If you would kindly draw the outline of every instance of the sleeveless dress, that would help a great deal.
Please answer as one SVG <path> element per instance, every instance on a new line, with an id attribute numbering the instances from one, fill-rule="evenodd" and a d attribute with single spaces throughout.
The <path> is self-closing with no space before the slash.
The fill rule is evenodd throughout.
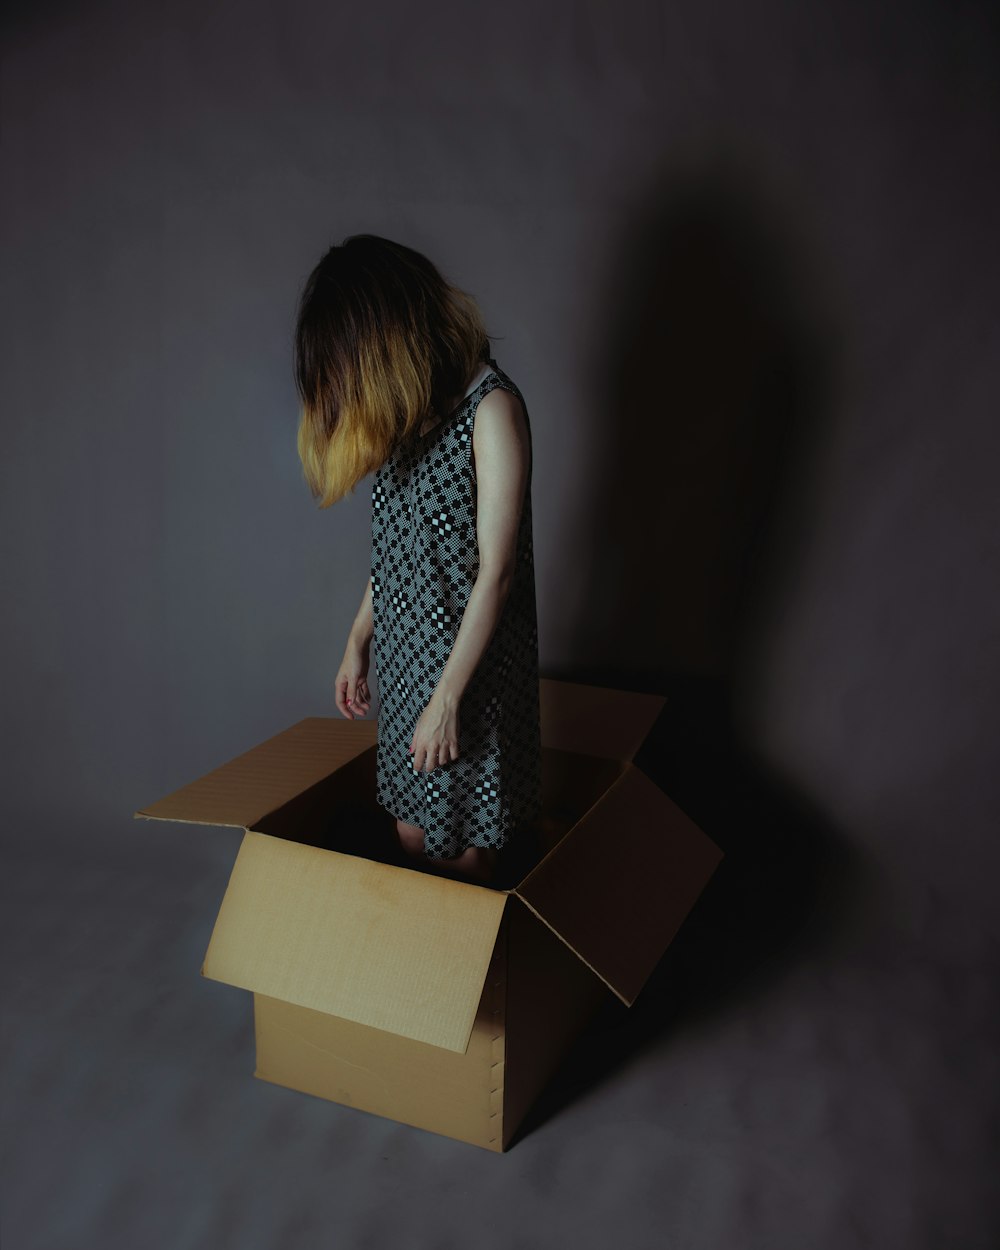
<path id="1" fill-rule="evenodd" d="M 425 434 L 404 440 L 376 474 L 373 483 L 371 573 L 374 628 L 373 649 L 380 697 L 376 769 L 378 803 L 397 818 L 424 829 L 424 851 L 429 859 L 453 858 L 469 847 L 504 848 L 518 829 L 531 823 L 541 810 L 541 757 L 536 602 L 532 543 L 530 425 L 528 474 L 516 546 L 516 569 L 496 629 L 459 702 L 459 758 L 418 771 L 409 750 L 416 724 L 432 696 L 457 635 L 479 567 L 476 515 L 477 488 L 472 439 L 479 402 L 497 386 L 516 394 L 528 416 L 522 393 L 491 356 L 476 382 L 456 409 Z"/>

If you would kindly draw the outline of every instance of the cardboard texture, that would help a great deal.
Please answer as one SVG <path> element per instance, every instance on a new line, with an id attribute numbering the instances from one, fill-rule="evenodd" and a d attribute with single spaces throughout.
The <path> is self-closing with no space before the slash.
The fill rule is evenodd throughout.
<path id="1" fill-rule="evenodd" d="M 489 1149 L 503 1151 L 577 1035 L 610 992 L 631 1006 L 723 856 L 717 846 L 632 762 L 664 704 L 663 698 L 544 678 L 540 682 L 544 806 L 526 862 L 509 862 L 491 887 L 415 868 L 394 848 L 392 816 L 375 801 L 376 720 L 308 717 L 134 815 L 138 818 L 241 827 L 244 835 L 201 970 L 202 975 L 252 992 L 257 1060 L 255 1077 Z"/>

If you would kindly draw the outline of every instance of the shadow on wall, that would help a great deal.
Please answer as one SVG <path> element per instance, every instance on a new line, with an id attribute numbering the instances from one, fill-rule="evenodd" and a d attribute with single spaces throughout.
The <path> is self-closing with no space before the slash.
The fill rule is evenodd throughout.
<path id="1" fill-rule="evenodd" d="M 761 680 L 766 618 L 786 595 L 809 529 L 809 477 L 821 457 L 833 401 L 838 332 L 827 324 L 801 238 L 781 221 L 744 171 L 721 163 L 662 176 L 623 231 L 623 245 L 597 298 L 595 336 L 603 366 L 596 380 L 596 411 L 602 415 L 593 459 L 601 477 L 582 489 L 583 519 L 570 526 L 573 548 L 588 552 L 571 672 L 548 675 L 667 695 L 665 711 L 635 760 L 727 854 L 718 872 L 631 1010 L 613 1000 L 576 1046 L 522 1133 L 683 1019 L 736 1007 L 805 955 L 837 940 L 866 896 L 868 876 L 858 856 L 809 803 L 771 773 L 746 737 Z"/>

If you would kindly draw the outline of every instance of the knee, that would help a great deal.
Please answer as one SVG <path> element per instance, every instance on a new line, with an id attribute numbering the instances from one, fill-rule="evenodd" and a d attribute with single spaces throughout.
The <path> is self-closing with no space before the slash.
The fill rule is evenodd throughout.
<path id="1" fill-rule="evenodd" d="M 424 831 L 419 827 L 397 819 L 396 824 L 396 829 L 401 844 L 406 851 L 411 854 L 418 854 L 424 852 Z"/>

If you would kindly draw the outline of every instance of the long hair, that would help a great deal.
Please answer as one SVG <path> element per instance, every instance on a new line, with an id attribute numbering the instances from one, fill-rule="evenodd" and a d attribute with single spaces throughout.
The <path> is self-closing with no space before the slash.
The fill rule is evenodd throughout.
<path id="1" fill-rule="evenodd" d="M 474 298 L 446 281 L 428 258 L 405 246 L 372 234 L 356 234 L 331 247 L 310 274 L 300 298 L 295 333 L 295 380 L 302 407 L 296 442 L 306 481 L 321 509 L 339 501 L 385 462 L 401 441 L 417 431 L 429 415 L 447 416 L 448 405 L 459 400 L 481 361 L 488 360 L 490 341 Z"/>

